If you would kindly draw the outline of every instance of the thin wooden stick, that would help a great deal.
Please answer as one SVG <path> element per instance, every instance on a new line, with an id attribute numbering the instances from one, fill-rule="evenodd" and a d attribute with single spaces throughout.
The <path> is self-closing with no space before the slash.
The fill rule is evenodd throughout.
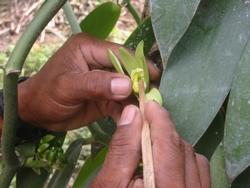
<path id="1" fill-rule="evenodd" d="M 140 110 L 142 115 L 143 121 L 142 136 L 141 140 L 142 144 L 142 150 L 143 170 L 143 174 L 144 188 L 155 188 L 155 183 L 154 170 L 153 161 L 152 148 L 150 132 L 149 124 L 146 119 L 144 114 L 145 94 L 144 84 L 143 80 L 140 80 L 139 85 L 139 100 Z"/>

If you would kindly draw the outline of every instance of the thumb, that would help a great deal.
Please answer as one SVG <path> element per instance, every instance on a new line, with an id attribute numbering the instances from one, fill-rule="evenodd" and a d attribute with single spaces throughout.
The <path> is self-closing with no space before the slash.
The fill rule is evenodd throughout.
<path id="1" fill-rule="evenodd" d="M 71 79 L 73 84 L 70 85 L 72 94 L 77 101 L 84 99 L 84 100 L 88 99 L 93 100 L 99 99 L 98 100 L 102 99 L 115 100 L 121 100 L 127 98 L 130 94 L 132 90 L 130 78 L 125 75 L 117 73 L 107 72 L 109 71 L 93 70 L 95 71 L 90 71 L 86 73 L 80 73 L 71 75 Z"/>
<path id="2" fill-rule="evenodd" d="M 108 182 L 109 183 L 108 187 L 127 187 L 132 179 L 141 157 L 140 153 L 141 149 L 141 134 L 142 122 L 140 112 L 138 108 L 133 105 L 128 105 L 124 110 L 118 123 L 116 132 L 114 134 L 111 141 L 106 159 L 102 168 L 93 185 L 97 184 L 102 185 Z M 119 172 L 117 171 L 119 168 Z"/>

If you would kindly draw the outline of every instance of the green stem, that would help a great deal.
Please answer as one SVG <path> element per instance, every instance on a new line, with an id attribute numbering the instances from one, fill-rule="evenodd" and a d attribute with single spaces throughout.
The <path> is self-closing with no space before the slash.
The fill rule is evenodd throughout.
<path id="1" fill-rule="evenodd" d="M 48 23 L 54 16 L 58 11 L 64 4 L 66 0 L 47 0 L 41 7 L 17 43 L 6 65 L 6 68 L 4 80 L 4 123 L 2 139 L 2 148 L 3 156 L 4 170 L 0 177 L 0 187 L 8 187 L 19 165 L 20 165 L 17 157 L 15 153 L 15 148 L 16 134 L 19 120 L 18 116 L 17 95 L 17 85 L 18 77 L 27 56 L 34 43 L 42 31 Z"/>
<path id="2" fill-rule="evenodd" d="M 9 188 L 10 182 L 11 184 L 12 179 L 14 176 L 17 170 L 17 168 L 4 168 L 1 175 L 0 182 L 0 187 L 3 188 Z"/>
<path id="3" fill-rule="evenodd" d="M 17 107 L 16 103 L 17 95 L 17 89 L 16 84 L 12 83 L 16 83 L 18 79 L 18 75 L 16 74 L 11 74 L 9 75 L 4 77 L 4 122 L 2 140 L 2 148 L 3 160 L 4 164 L 8 167 L 17 167 L 19 164 L 18 158 L 15 154 L 15 147 L 16 135 L 15 133 L 17 132 L 18 126 L 17 122 L 19 121 L 17 114 Z"/>
<path id="4" fill-rule="evenodd" d="M 126 7 L 130 13 L 131 14 L 138 25 L 141 23 L 141 19 L 138 13 L 135 9 L 131 4 L 132 3 L 128 2 L 126 3 Z"/>
<path id="5" fill-rule="evenodd" d="M 76 17 L 69 2 L 66 2 L 64 6 L 63 5 L 63 10 L 68 21 L 71 27 L 71 29 L 74 34 L 82 32 L 81 31 L 81 29 L 79 25 Z"/>
<path id="6" fill-rule="evenodd" d="M 58 11 L 64 4 L 67 0 L 47 0 L 41 7 L 19 40 L 16 45 L 7 63 L 6 68 L 6 74 L 8 75 L 12 73 L 20 73 L 22 67 L 29 52 L 31 48 L 42 31 L 48 23 L 54 16 Z"/>

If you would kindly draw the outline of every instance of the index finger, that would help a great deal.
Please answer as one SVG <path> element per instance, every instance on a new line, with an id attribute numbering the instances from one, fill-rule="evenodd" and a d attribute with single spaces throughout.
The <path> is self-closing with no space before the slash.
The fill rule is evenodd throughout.
<path id="1" fill-rule="evenodd" d="M 113 67 L 111 62 L 108 56 L 108 49 L 112 50 L 117 56 L 118 57 L 120 56 L 119 51 L 119 49 L 124 46 L 118 44 L 106 41 L 96 39 L 86 34 L 82 33 L 81 33 L 74 36 L 78 42 L 81 52 L 83 56 L 87 62 L 90 67 L 95 68 L 102 68 L 100 69 L 107 68 L 111 68 Z M 150 77 L 150 79 L 154 81 L 158 80 L 160 76 L 160 70 L 154 66 L 152 62 L 148 60 L 147 61 Z M 128 50 L 129 51 L 132 53 L 132 51 Z"/>
<path id="2" fill-rule="evenodd" d="M 168 112 L 161 106 L 154 102 L 148 102 L 145 107 L 145 116 L 149 123 L 151 131 L 152 147 L 153 153 L 154 167 L 156 182 L 156 187 L 162 188 L 169 187 L 185 187 L 185 162 L 184 145 L 181 138 L 177 133 L 173 123 Z"/>

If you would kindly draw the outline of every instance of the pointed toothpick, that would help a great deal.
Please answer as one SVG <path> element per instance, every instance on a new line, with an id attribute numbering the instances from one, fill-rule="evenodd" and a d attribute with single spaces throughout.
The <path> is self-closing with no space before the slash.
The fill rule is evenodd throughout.
<path id="1" fill-rule="evenodd" d="M 142 115 L 143 121 L 142 135 L 141 139 L 142 145 L 142 152 L 143 170 L 143 174 L 144 188 L 155 188 L 155 178 L 154 174 L 153 157 L 151 140 L 149 123 L 148 122 L 145 117 L 144 111 L 145 97 L 145 91 L 144 84 L 143 80 L 140 80 L 139 85 L 139 102 L 140 110 Z"/>

